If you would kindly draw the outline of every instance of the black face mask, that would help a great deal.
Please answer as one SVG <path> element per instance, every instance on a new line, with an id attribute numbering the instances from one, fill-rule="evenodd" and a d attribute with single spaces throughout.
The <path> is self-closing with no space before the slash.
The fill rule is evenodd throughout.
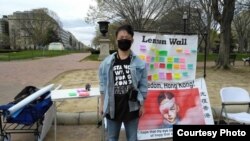
<path id="1" fill-rule="evenodd" d="M 118 40 L 118 48 L 122 50 L 123 51 L 128 51 L 130 49 L 132 42 L 131 40 L 125 39 L 120 39 L 122 40 Z"/>

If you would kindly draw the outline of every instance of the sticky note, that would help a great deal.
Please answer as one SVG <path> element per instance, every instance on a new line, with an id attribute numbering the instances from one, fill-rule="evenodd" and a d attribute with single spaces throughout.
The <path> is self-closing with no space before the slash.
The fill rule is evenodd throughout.
<path id="1" fill-rule="evenodd" d="M 192 49 L 191 51 L 192 53 L 196 53 L 198 51 L 196 49 Z"/>
<path id="2" fill-rule="evenodd" d="M 146 61 L 146 59 L 145 55 L 139 55 L 139 58 L 142 60 Z"/>
<path id="3" fill-rule="evenodd" d="M 155 57 L 151 57 L 151 62 L 155 62 Z"/>
<path id="4" fill-rule="evenodd" d="M 176 52 L 178 53 L 182 53 L 183 51 L 183 49 L 181 48 L 176 48 Z"/>
<path id="5" fill-rule="evenodd" d="M 159 68 L 159 63 L 154 63 L 154 68 L 157 68 L 155 69 Z"/>
<path id="6" fill-rule="evenodd" d="M 173 63 L 173 59 L 174 61 L 173 57 L 168 57 L 167 59 L 167 63 Z"/>
<path id="7" fill-rule="evenodd" d="M 155 55 L 158 56 L 159 56 L 159 50 L 155 50 Z"/>
<path id="8" fill-rule="evenodd" d="M 151 62 L 151 57 L 150 56 L 146 56 L 146 61 L 147 63 Z"/>
<path id="9" fill-rule="evenodd" d="M 179 63 L 179 58 L 175 57 L 177 58 L 174 58 L 174 63 Z"/>
<path id="10" fill-rule="evenodd" d="M 155 62 L 159 62 L 159 57 L 155 57 Z"/>
<path id="11" fill-rule="evenodd" d="M 151 45 L 150 48 L 151 51 L 155 51 L 156 49 L 157 48 L 153 45 Z"/>
<path id="12" fill-rule="evenodd" d="M 150 69 L 153 70 L 154 68 L 154 64 L 150 64 Z"/>
<path id="13" fill-rule="evenodd" d="M 172 73 L 166 73 L 166 76 L 167 80 L 172 80 Z"/>
<path id="14" fill-rule="evenodd" d="M 187 59 L 183 58 L 179 58 L 179 63 L 185 63 L 185 60 Z"/>
<path id="15" fill-rule="evenodd" d="M 173 65 L 174 64 L 167 64 L 167 69 L 172 69 Z"/>
<path id="16" fill-rule="evenodd" d="M 159 78 L 158 74 L 153 74 L 153 80 L 159 80 Z"/>
<path id="17" fill-rule="evenodd" d="M 176 70 L 180 69 L 180 65 L 178 64 L 174 64 L 173 68 Z"/>
<path id="18" fill-rule="evenodd" d="M 193 68 L 193 64 L 188 64 L 188 69 L 192 70 Z"/>
<path id="19" fill-rule="evenodd" d="M 67 94 L 70 96 L 74 96 L 78 95 L 74 92 L 71 92 Z"/>
<path id="20" fill-rule="evenodd" d="M 146 63 L 147 69 L 147 71 L 150 67 L 150 64 L 148 63 Z"/>
<path id="21" fill-rule="evenodd" d="M 164 69 L 165 69 L 165 64 L 164 63 L 160 63 L 159 66 L 159 68 Z"/>
<path id="22" fill-rule="evenodd" d="M 149 75 L 148 77 L 148 81 L 152 81 L 152 75 Z"/>
<path id="23" fill-rule="evenodd" d="M 159 51 L 159 56 L 167 56 L 167 52 L 168 51 L 163 50 Z"/>
<path id="24" fill-rule="evenodd" d="M 87 92 L 88 91 L 82 88 L 79 89 L 77 89 L 78 94 L 79 93 L 83 92 Z"/>
<path id="25" fill-rule="evenodd" d="M 80 95 L 78 96 L 85 97 L 89 96 L 89 92 L 82 92 L 78 94 Z"/>
<path id="26" fill-rule="evenodd" d="M 190 50 L 188 49 L 187 49 L 183 52 L 187 55 L 191 54 L 190 53 Z"/>
<path id="27" fill-rule="evenodd" d="M 179 73 L 174 73 L 174 79 L 178 80 L 181 79 L 181 74 Z"/>
<path id="28" fill-rule="evenodd" d="M 185 70 L 186 69 L 186 65 L 184 64 L 180 64 L 180 69 Z"/>
<path id="29" fill-rule="evenodd" d="M 146 52 L 147 49 L 145 45 L 140 45 L 140 51 L 145 52 Z"/>
<path id="30" fill-rule="evenodd" d="M 188 72 L 184 72 L 181 74 L 185 77 L 188 77 Z"/>
<path id="31" fill-rule="evenodd" d="M 159 76 L 160 80 L 165 80 L 165 74 L 163 72 L 159 72 Z"/>
<path id="32" fill-rule="evenodd" d="M 159 62 L 165 62 L 165 57 L 159 57 Z"/>

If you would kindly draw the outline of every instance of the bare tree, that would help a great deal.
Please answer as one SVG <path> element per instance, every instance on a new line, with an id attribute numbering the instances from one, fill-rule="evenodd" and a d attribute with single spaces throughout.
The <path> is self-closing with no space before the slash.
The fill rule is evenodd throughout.
<path id="1" fill-rule="evenodd" d="M 132 25 L 135 29 L 139 30 L 143 30 L 152 28 L 154 22 L 161 18 L 165 14 L 172 8 L 172 1 L 174 0 L 102 0 L 104 1 L 97 0 L 99 6 L 95 7 L 90 7 L 88 15 L 86 19 L 87 22 L 96 22 L 96 21 L 101 19 L 110 20 L 121 23 L 125 22 Z"/>
<path id="2" fill-rule="evenodd" d="M 239 46 L 238 51 L 242 53 L 243 51 L 247 50 L 248 38 L 250 38 L 250 32 L 249 34 L 250 26 L 250 11 L 241 11 L 241 12 L 237 14 L 234 18 L 233 22 L 233 26 L 237 34 L 238 42 L 239 42 Z"/>
<path id="3" fill-rule="evenodd" d="M 60 23 L 59 23 L 49 15 L 51 15 L 51 13 L 49 10 L 45 9 L 36 9 L 29 12 L 23 13 L 23 16 L 17 19 L 18 23 L 19 22 L 21 29 L 22 36 L 30 37 L 32 40 L 34 45 L 34 49 L 36 49 L 36 46 L 45 45 L 45 44 L 47 40 L 47 34 L 49 29 L 53 29 L 54 31 L 58 31 L 60 27 Z"/>
<path id="4" fill-rule="evenodd" d="M 216 68 L 220 68 L 227 69 L 229 68 L 229 57 L 231 42 L 231 24 L 233 19 L 235 7 L 235 4 L 236 0 L 212 0 L 212 10 L 214 18 L 220 25 L 220 46 L 219 53 L 216 65 Z M 223 7 L 222 11 L 219 10 L 219 5 L 222 5 Z"/>

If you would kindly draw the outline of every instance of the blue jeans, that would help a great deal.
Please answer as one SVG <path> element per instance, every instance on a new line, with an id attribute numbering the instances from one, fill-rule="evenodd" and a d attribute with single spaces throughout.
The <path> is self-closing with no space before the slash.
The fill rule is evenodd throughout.
<path id="1" fill-rule="evenodd" d="M 118 141 L 121 127 L 122 123 L 122 122 L 111 120 L 107 119 L 107 127 L 108 141 Z M 123 122 L 125 129 L 127 140 L 128 141 L 137 141 L 137 135 L 138 123 L 139 119 L 137 118 L 127 122 Z"/>

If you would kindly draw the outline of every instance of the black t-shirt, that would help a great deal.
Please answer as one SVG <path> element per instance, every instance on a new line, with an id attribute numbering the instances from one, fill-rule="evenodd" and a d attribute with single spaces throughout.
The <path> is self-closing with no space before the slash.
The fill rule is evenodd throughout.
<path id="1" fill-rule="evenodd" d="M 139 117 L 139 111 L 137 111 L 129 112 L 128 95 L 127 93 L 129 88 L 132 84 L 132 80 L 130 70 L 130 57 L 127 58 L 123 60 L 121 60 L 116 57 L 115 62 L 113 66 L 114 82 L 114 87 L 115 105 L 115 116 L 114 120 L 119 121 L 128 121 L 136 118 Z M 107 117 L 107 118 L 111 119 L 108 117 Z M 124 72 L 123 70 L 124 67 Z M 124 73 L 125 70 L 125 75 Z M 123 65 L 123 69 L 122 67 Z M 126 77 L 127 75 L 127 79 Z"/>

